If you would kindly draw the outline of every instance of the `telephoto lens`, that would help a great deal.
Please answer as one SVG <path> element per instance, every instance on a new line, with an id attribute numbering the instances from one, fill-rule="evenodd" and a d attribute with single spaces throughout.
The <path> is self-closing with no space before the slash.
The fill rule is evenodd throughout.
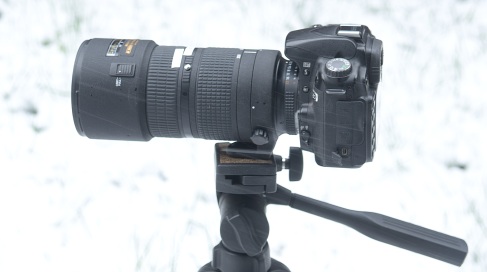
<path id="1" fill-rule="evenodd" d="M 296 134 L 294 115 L 297 77 L 289 77 L 290 73 L 297 69 L 295 63 L 282 58 L 280 52 L 275 50 L 246 50 L 231 48 L 189 48 L 178 46 L 160 46 L 149 40 L 111 39 L 90 39 L 81 44 L 75 62 L 72 85 L 72 108 L 75 125 L 79 134 L 96 139 L 128 140 L 147 141 L 154 137 L 188 137 L 218 140 L 231 140 L 264 144 L 271 139 L 275 141 L 279 135 L 285 133 Z"/>

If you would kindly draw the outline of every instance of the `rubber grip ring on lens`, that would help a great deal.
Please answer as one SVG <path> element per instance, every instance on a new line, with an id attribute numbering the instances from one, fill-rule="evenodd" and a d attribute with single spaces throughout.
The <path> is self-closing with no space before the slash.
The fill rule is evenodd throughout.
<path id="1" fill-rule="evenodd" d="M 149 64 L 147 83 L 147 112 L 148 124 L 150 132 L 154 137 L 173 137 L 180 138 L 181 135 L 178 123 L 177 108 L 177 83 L 178 69 L 172 69 L 171 65 L 174 53 L 175 47 L 163 46 L 157 46 L 153 52 Z"/>
<path id="2" fill-rule="evenodd" d="M 233 71 L 237 54 L 241 51 L 237 49 L 207 48 L 203 51 L 198 71 L 196 94 L 196 123 L 199 136 L 205 139 L 224 140 L 232 140 L 233 138 L 231 111 L 237 110 L 232 107 L 231 101 L 232 89 L 232 83 Z"/>

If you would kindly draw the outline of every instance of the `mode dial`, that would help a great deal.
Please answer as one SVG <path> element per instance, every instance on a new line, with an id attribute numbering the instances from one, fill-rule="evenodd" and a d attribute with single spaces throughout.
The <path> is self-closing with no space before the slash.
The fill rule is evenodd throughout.
<path id="1" fill-rule="evenodd" d="M 325 65 L 325 73 L 328 77 L 335 78 L 343 78 L 349 76 L 352 71 L 352 67 L 351 63 L 347 59 L 341 58 L 336 58 L 329 60 Z"/>

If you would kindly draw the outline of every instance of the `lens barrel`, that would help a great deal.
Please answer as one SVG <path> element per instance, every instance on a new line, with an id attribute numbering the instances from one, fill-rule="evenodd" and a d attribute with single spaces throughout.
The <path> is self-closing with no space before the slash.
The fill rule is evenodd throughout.
<path id="1" fill-rule="evenodd" d="M 152 136 L 149 131 L 146 108 L 146 87 L 148 68 L 151 53 L 157 45 L 153 41 L 131 40 L 92 39 L 82 43 L 78 51 L 74 67 L 71 97 L 74 122 L 79 134 L 96 139 L 131 140 L 149 140 Z"/>
<path id="2" fill-rule="evenodd" d="M 92 39 L 82 43 L 77 55 L 73 74 L 72 91 L 72 106 L 75 125 L 80 134 L 95 139 L 133 140 L 146 141 L 154 137 L 189 137 L 219 140 L 251 141 L 250 138 L 256 129 L 264 129 L 272 137 L 276 138 L 283 133 L 295 134 L 294 115 L 297 78 L 289 79 L 289 72 L 294 63 L 283 59 L 279 51 L 271 50 L 246 50 L 231 48 L 199 48 L 191 49 L 179 46 L 157 46 L 153 41 L 145 40 L 101 39 Z"/>

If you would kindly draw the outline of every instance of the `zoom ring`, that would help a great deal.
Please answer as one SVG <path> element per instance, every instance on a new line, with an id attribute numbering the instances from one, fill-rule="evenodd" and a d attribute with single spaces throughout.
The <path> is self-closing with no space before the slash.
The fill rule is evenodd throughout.
<path id="1" fill-rule="evenodd" d="M 150 132 L 154 137 L 171 137 L 180 138 L 181 135 L 178 123 L 177 108 L 177 83 L 178 69 L 171 69 L 172 58 L 176 47 L 162 46 L 157 46 L 153 52 L 149 64 L 147 83 L 147 112 L 148 124 Z"/>
<path id="2" fill-rule="evenodd" d="M 232 128 L 232 110 L 237 111 L 231 107 L 232 81 L 233 73 L 236 57 L 241 51 L 237 49 L 206 48 L 202 53 L 201 60 L 198 72 L 196 91 L 196 125 L 199 137 L 207 139 L 230 140 L 234 139 Z"/>

